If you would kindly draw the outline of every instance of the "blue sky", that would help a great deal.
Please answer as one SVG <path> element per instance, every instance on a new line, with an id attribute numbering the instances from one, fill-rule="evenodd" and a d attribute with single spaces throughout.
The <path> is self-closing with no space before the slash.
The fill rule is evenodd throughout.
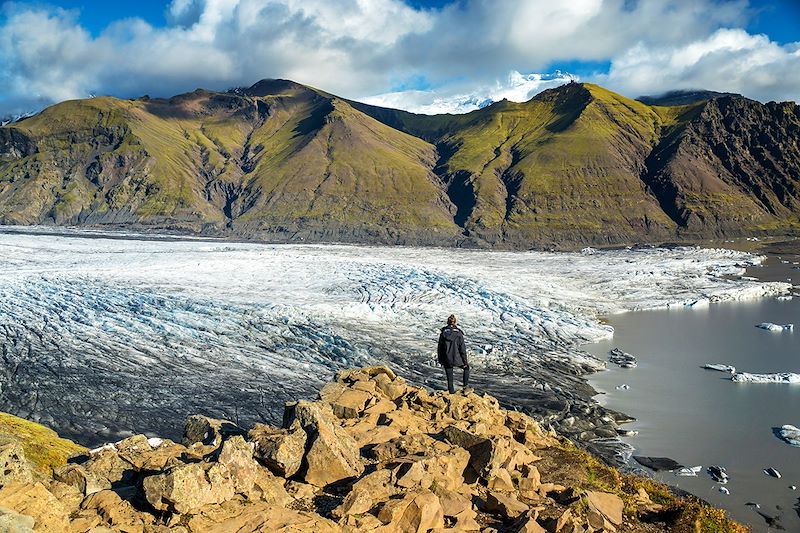
<path id="1" fill-rule="evenodd" d="M 136 2 L 121 2 L 73 0 L 55 0 L 46 3 L 68 9 L 80 11 L 80 20 L 87 30 L 97 35 L 109 24 L 114 21 L 135 16 L 143 19 L 155 26 L 165 26 L 167 21 L 165 15 L 169 2 L 157 0 L 143 0 Z M 773 40 L 782 44 L 800 40 L 800 0 L 753 0 L 750 4 L 752 14 L 743 28 L 752 33 L 763 33 L 769 35 Z M 409 0 L 407 4 L 420 9 L 440 9 L 453 0 Z M 40 4 L 44 2 L 23 2 L 21 3 Z"/>
<path id="2" fill-rule="evenodd" d="M 760 100 L 800 99 L 800 1 L 796 0 L 518 0 L 369 0 L 185 0 L 122 2 L 69 0 L 3 1 L 0 22 L 0 115 L 41 107 L 65 99 L 103 93 L 127 98 L 144 94 L 166 96 L 198 87 L 224 89 L 270 77 L 287 77 L 346 96 L 426 112 L 468 110 L 488 98 L 526 99 L 544 88 L 573 79 L 596 82 L 632 97 L 675 89 L 702 88 L 738 92 Z"/>

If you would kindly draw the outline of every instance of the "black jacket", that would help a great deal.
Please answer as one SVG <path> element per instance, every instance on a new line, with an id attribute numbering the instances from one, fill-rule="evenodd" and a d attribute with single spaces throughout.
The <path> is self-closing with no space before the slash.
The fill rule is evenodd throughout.
<path id="1" fill-rule="evenodd" d="M 439 363 L 446 368 L 461 367 L 467 365 L 467 356 L 463 333 L 459 328 L 447 326 L 442 329 L 439 337 L 437 354 Z"/>

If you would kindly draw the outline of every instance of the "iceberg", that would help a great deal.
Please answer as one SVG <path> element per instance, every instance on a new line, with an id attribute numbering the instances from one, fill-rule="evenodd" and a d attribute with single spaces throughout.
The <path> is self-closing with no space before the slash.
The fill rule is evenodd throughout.
<path id="1" fill-rule="evenodd" d="M 713 465 L 708 467 L 707 471 L 710 477 L 716 482 L 724 484 L 728 483 L 729 477 L 727 473 L 725 468 L 719 466 Z"/>
<path id="2" fill-rule="evenodd" d="M 795 447 L 800 447 L 800 428 L 796 427 L 797 426 L 787 424 L 777 428 L 772 428 L 776 436 L 788 444 Z"/>
<path id="3" fill-rule="evenodd" d="M 734 366 L 722 364 L 703 364 L 701 368 L 733 374 L 737 373 L 736 372 L 736 368 Z"/>
<path id="4" fill-rule="evenodd" d="M 696 477 L 702 470 L 702 466 L 696 466 L 692 467 L 685 467 L 675 471 L 675 476 L 692 477 Z"/>
<path id="5" fill-rule="evenodd" d="M 623 368 L 636 368 L 637 366 L 636 357 L 628 353 L 624 352 L 617 348 L 613 348 L 609 353 L 609 361 Z"/>
<path id="6" fill-rule="evenodd" d="M 754 374 L 756 373 L 739 372 L 732 375 L 731 377 L 731 381 L 741 383 L 778 383 L 793 384 L 800 383 L 800 374 L 792 373 Z"/>
<path id="7" fill-rule="evenodd" d="M 755 327 L 766 330 L 771 331 L 779 332 L 784 331 L 793 331 L 793 324 L 786 324 L 782 325 L 769 322 L 765 322 L 757 325 Z"/>
<path id="8" fill-rule="evenodd" d="M 764 474 L 765 474 L 772 477 L 780 479 L 782 477 L 779 471 L 773 467 L 769 467 L 769 468 L 763 470 Z"/>

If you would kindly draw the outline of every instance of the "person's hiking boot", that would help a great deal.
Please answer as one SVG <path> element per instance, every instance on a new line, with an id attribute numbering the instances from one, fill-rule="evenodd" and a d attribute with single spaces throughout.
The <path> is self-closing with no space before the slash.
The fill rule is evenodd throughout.
<path id="1" fill-rule="evenodd" d="M 470 394 L 474 392 L 474 390 L 473 388 L 468 386 L 469 387 L 462 388 L 460 392 L 465 396 Z"/>

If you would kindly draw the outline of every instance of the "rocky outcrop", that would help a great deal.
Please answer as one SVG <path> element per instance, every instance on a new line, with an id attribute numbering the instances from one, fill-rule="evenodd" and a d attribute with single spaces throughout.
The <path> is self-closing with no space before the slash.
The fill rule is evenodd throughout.
<path id="1" fill-rule="evenodd" d="M 78 455 L 48 478 L 37 481 L 25 473 L 26 461 L 22 448 L 9 448 L 7 463 L 18 464 L 17 473 L 0 481 L 0 531 L 167 533 L 235 532 L 396 533 L 492 532 L 565 533 L 678 531 L 697 520 L 698 504 L 679 500 L 651 481 L 624 478 L 519 412 L 505 411 L 491 395 L 435 393 L 411 386 L 384 367 L 341 372 L 316 400 L 287 403 L 283 428 L 258 425 L 246 434 L 229 421 L 192 417 L 186 424 L 184 443 L 137 436 Z"/>

